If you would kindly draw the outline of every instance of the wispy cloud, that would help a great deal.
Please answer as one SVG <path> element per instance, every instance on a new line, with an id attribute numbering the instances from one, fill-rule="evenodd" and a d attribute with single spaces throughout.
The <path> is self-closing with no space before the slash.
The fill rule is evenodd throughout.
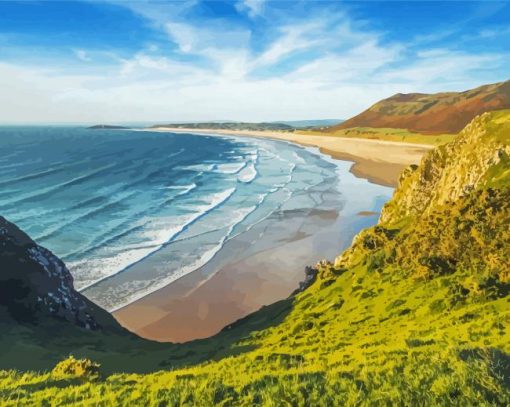
<path id="1" fill-rule="evenodd" d="M 510 62 L 510 54 L 505 55 L 494 53 L 482 53 L 472 54 L 444 49 L 434 49 L 432 50 L 419 52 L 413 62 L 401 67 L 394 67 L 383 72 L 381 77 L 381 81 L 399 83 L 404 91 L 418 90 L 428 92 L 456 89 L 461 90 L 480 84 L 480 77 L 493 70 L 507 66 Z"/>
<path id="2" fill-rule="evenodd" d="M 240 0 L 236 3 L 236 7 L 239 11 L 243 12 L 246 11 L 250 17 L 254 18 L 262 14 L 264 7 L 265 0 Z"/>
<path id="3" fill-rule="evenodd" d="M 314 23 L 307 23 L 300 25 L 290 25 L 282 27 L 280 31 L 281 35 L 276 40 L 271 43 L 263 53 L 256 58 L 254 65 L 268 65 L 276 63 L 283 57 L 293 53 L 295 51 L 307 49 L 322 42 L 323 40 L 317 33 L 313 34 L 320 26 Z"/>

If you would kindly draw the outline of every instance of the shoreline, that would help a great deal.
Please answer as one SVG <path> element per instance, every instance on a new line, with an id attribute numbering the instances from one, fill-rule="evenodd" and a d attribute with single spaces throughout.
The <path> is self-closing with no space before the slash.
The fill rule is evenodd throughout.
<path id="1" fill-rule="evenodd" d="M 247 243 L 245 236 L 230 242 L 218 256 L 202 267 L 181 277 L 172 283 L 113 312 L 113 316 L 126 328 L 145 338 L 165 342 L 183 342 L 212 336 L 225 326 L 264 306 L 286 297 L 292 293 L 303 279 L 304 267 L 325 258 L 332 259 L 351 244 L 352 238 L 362 229 L 376 223 L 379 211 L 362 193 L 351 205 L 350 209 L 339 207 L 337 212 L 320 213 L 312 212 L 302 216 L 284 215 L 285 221 L 275 215 L 265 222 L 271 226 L 275 225 L 285 231 L 285 238 L 273 241 L 273 245 L 257 251 L 252 250 L 253 242 Z M 317 148 L 321 154 L 329 156 L 345 174 L 340 178 L 355 195 L 358 187 L 362 184 L 386 191 L 384 187 L 394 187 L 403 168 L 412 163 L 417 162 L 430 147 L 422 148 L 402 143 L 361 140 L 361 147 L 353 146 L 358 140 L 347 139 L 350 143 L 343 143 L 344 139 L 325 143 L 313 136 L 308 136 L 280 133 L 261 134 L 248 132 L 227 132 L 217 131 L 205 132 L 194 130 L 178 129 L 183 133 L 241 136 L 267 138 L 294 143 L 306 148 Z M 261 225 L 252 233 L 265 233 L 267 226 Z M 404 159 L 396 160 L 403 150 L 408 152 Z M 300 223 L 300 227 L 294 230 L 288 223 Z M 384 156 L 382 160 L 374 159 L 378 152 Z M 175 132 L 167 128 L 156 130 L 162 132 Z M 368 153 L 368 159 L 360 155 Z M 295 141 L 292 136 L 300 136 Z"/>
<path id="2" fill-rule="evenodd" d="M 401 173 L 404 168 L 412 164 L 419 164 L 423 155 L 435 147 L 430 145 L 378 140 L 347 138 L 332 136 L 310 135 L 284 132 L 262 131 L 202 129 L 159 127 L 155 128 L 143 129 L 145 131 L 182 133 L 193 133 L 207 135 L 226 135 L 243 137 L 266 138 L 294 143 L 304 147 L 317 147 L 321 153 L 329 156 L 336 160 L 354 162 L 349 171 L 359 178 L 366 179 L 370 182 L 380 185 L 396 187 Z"/>

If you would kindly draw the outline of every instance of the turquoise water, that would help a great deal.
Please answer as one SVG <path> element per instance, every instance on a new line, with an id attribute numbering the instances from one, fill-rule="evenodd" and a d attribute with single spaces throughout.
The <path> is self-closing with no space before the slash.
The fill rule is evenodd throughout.
<path id="1" fill-rule="evenodd" d="M 316 153 L 287 143 L 258 139 L 122 130 L 91 130 L 75 127 L 1 127 L 0 132 L 0 214 L 17 224 L 40 244 L 48 248 L 65 261 L 73 275 L 76 288 L 107 309 L 115 309 L 147 294 L 202 266 L 214 257 L 227 241 L 249 229 L 278 211 L 306 208 L 337 209 L 342 206 L 341 176 L 337 166 Z M 140 280 L 130 281 L 129 273 L 134 264 L 152 258 L 151 266 Z M 386 200 L 390 190 L 373 185 L 364 199 Z M 115 279 L 121 272 L 129 284 L 115 284 Z M 164 261 L 154 264 L 163 249 L 165 254 Z M 331 190 L 339 192 L 332 196 Z"/>

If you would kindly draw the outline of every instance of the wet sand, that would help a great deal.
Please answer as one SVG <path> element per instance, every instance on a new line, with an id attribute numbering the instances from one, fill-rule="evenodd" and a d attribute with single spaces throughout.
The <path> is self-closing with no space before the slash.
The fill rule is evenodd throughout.
<path id="1" fill-rule="evenodd" d="M 367 197 L 361 196 L 350 201 L 351 208 L 344 207 L 345 202 L 339 201 L 329 205 L 329 209 L 278 212 L 249 231 L 229 241 L 219 253 L 206 265 L 163 288 L 115 312 L 114 316 L 122 325 L 141 336 L 158 341 L 183 342 L 213 335 L 229 324 L 260 308 L 290 295 L 304 278 L 304 268 L 324 258 L 332 259 L 350 245 L 353 237 L 360 230 L 375 223 L 378 217 L 372 202 L 365 202 Z M 368 144 L 350 153 L 322 149 L 333 157 L 356 162 L 355 164 L 343 163 L 346 174 L 340 180 L 350 190 L 356 191 L 358 183 L 363 182 L 347 172 L 348 167 L 352 173 L 382 185 L 394 185 L 400 171 L 409 163 L 416 162 L 427 149 L 413 146 L 394 146 L 400 144 L 360 140 Z M 367 150 L 387 151 L 385 160 L 366 159 L 356 156 Z M 409 152 L 407 157 L 399 158 L 399 148 Z M 343 144 L 342 149 L 350 148 Z"/>
<path id="2" fill-rule="evenodd" d="M 200 269 L 185 276 L 164 288 L 141 299 L 117 311 L 114 315 L 121 323 L 141 336 L 162 341 L 180 342 L 209 336 L 217 332 L 226 325 L 265 305 L 288 296 L 304 277 L 304 266 L 316 262 L 321 240 L 329 238 L 333 230 L 332 225 L 339 221 L 338 211 L 305 212 L 295 211 L 272 216 L 251 230 L 229 241 L 213 260 Z M 274 228 L 276 222 L 280 225 L 278 232 L 286 231 L 289 235 L 282 241 L 283 233 L 268 232 L 269 223 Z M 264 234 L 265 244 L 252 244 L 260 234 Z M 321 253 L 325 256 L 334 255 L 334 250 Z M 338 251 L 342 244 L 338 241 Z"/>
<path id="3" fill-rule="evenodd" d="M 250 231 L 228 242 L 213 260 L 200 269 L 185 276 L 173 283 L 115 312 L 114 316 L 123 325 L 141 336 L 159 341 L 182 342 L 210 336 L 218 332 L 225 326 L 260 308 L 290 295 L 304 278 L 304 267 L 323 258 L 332 258 L 349 245 L 355 232 L 359 227 L 353 220 L 344 218 L 336 211 L 321 211 L 313 210 L 309 212 L 280 213 L 269 218 Z M 252 244 L 260 234 L 264 234 L 264 243 Z M 267 234 L 268 224 L 279 226 Z M 288 233 L 288 237 L 282 240 L 282 229 Z M 366 222 L 361 217 L 355 221 Z M 333 245 L 323 243 L 335 241 Z"/>

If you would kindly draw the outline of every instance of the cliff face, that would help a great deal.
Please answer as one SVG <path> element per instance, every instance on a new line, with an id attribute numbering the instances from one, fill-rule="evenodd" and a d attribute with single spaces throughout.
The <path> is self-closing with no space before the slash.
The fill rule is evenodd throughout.
<path id="1" fill-rule="evenodd" d="M 329 131 L 358 127 L 393 128 L 407 129 L 413 131 L 433 134 L 446 133 L 456 133 L 463 129 L 474 117 L 485 112 L 510 108 L 510 81 L 482 86 L 475 89 L 463 92 L 453 92 L 433 94 L 398 94 L 377 103 L 358 115 L 337 126 L 331 127 Z"/>
<path id="2" fill-rule="evenodd" d="M 499 167 L 508 169 L 510 162 L 510 110 L 484 113 L 467 125 L 453 142 L 437 148 L 424 157 L 420 166 L 413 166 L 404 171 L 400 179 L 399 185 L 392 200 L 386 204 L 382 212 L 381 223 L 388 223 L 395 222 L 404 217 L 430 212 L 433 208 L 450 203 L 467 196 L 473 191 L 487 185 L 498 182 L 497 176 L 502 181 L 506 173 L 496 171 Z"/>
<path id="3" fill-rule="evenodd" d="M 66 321 L 87 330 L 112 329 L 121 329 L 109 314 L 92 303 L 74 289 L 72 276 L 62 261 L 45 248 L 39 246 L 15 225 L 0 216 L 0 305 L 9 317 L 20 323 L 36 324 L 40 320 L 48 317 Z"/>
<path id="4" fill-rule="evenodd" d="M 384 206 L 378 226 L 364 231 L 357 236 L 352 247 L 336 259 L 336 267 L 348 268 L 362 261 L 374 269 L 392 270 L 419 278 L 429 279 L 458 272 L 467 273 L 481 284 L 503 293 L 509 288 L 510 270 L 508 255 L 510 248 L 510 110 L 486 113 L 474 119 L 453 142 L 435 149 L 425 156 L 419 166 L 412 166 L 402 173 L 399 185 L 390 201 Z"/>

